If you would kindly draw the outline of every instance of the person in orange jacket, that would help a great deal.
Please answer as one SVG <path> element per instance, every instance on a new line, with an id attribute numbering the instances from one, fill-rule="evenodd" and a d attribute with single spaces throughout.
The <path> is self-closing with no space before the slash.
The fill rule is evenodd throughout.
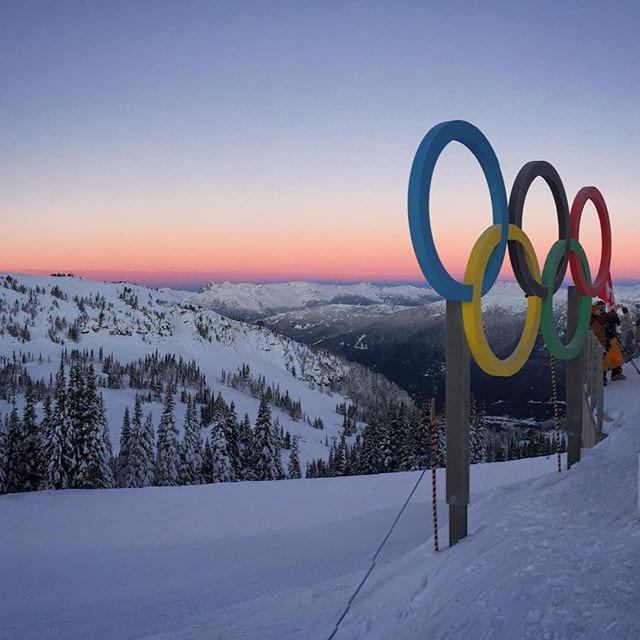
<path id="1" fill-rule="evenodd" d="M 605 386 L 607 382 L 607 372 L 611 370 L 611 381 L 622 380 L 626 378 L 622 371 L 622 367 L 624 360 L 622 352 L 617 336 L 617 328 L 620 323 L 617 311 L 622 305 L 614 305 L 610 311 L 606 313 L 604 301 L 598 301 L 592 308 L 590 327 L 598 339 L 604 350 L 603 361 L 603 378 Z"/>

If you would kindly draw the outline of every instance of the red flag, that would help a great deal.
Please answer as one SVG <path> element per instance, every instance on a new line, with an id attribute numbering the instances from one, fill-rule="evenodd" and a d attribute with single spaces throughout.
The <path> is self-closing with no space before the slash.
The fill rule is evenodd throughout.
<path id="1" fill-rule="evenodd" d="M 599 294 L 598 297 L 603 300 L 606 304 L 609 311 L 615 304 L 615 301 L 613 289 L 611 273 L 609 273 L 607 280 L 603 288 Z"/>

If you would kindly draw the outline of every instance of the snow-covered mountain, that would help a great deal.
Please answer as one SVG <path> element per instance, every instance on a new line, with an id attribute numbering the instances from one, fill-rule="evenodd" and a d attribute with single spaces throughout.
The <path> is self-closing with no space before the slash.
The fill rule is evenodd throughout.
<path id="1" fill-rule="evenodd" d="M 259 399 L 242 385 L 229 385 L 229 379 L 246 364 L 253 380 L 264 379 L 266 385 L 276 387 L 300 403 L 303 416 L 292 417 L 288 412 L 274 407 L 274 413 L 284 430 L 299 438 L 302 465 L 308 459 L 328 456 L 327 444 L 341 432 L 343 416 L 336 413 L 336 405 L 350 401 L 347 391 L 355 380 L 369 380 L 373 385 L 368 392 L 366 383 L 358 386 L 358 394 L 368 394 L 373 403 L 381 393 L 406 399 L 406 395 L 389 383 L 329 352 L 310 348 L 265 328 L 230 319 L 183 299 L 180 294 L 121 283 L 100 283 L 73 277 L 40 277 L 15 274 L 0 274 L 0 356 L 6 364 L 15 361 L 23 363 L 30 377 L 48 382 L 57 369 L 62 351 L 85 350 L 90 353 L 100 373 L 99 354 L 125 365 L 151 354 L 173 354 L 187 362 L 195 361 L 215 395 L 221 393 L 227 403 L 234 402 L 239 419 L 246 411 L 253 423 L 257 413 Z M 113 446 L 117 451 L 124 408 L 133 405 L 136 389 L 130 388 L 125 381 L 121 388 L 101 388 L 105 397 Z M 160 403 L 151 401 L 145 406 L 157 419 L 162 409 Z M 5 413 L 10 409 L 10 390 L 0 402 L 0 412 Z M 186 407 L 178 402 L 176 418 L 181 425 Z M 319 418 L 325 429 L 309 426 Z M 368 399 L 361 397 L 353 400 L 366 403 Z"/>
<path id="2" fill-rule="evenodd" d="M 412 286 L 382 286 L 366 283 L 344 285 L 324 284 L 308 282 L 296 282 L 269 284 L 234 284 L 226 282 L 221 284 L 210 283 L 200 292 L 186 296 L 186 300 L 192 301 L 231 317 L 254 320 L 286 311 L 328 305 L 347 305 L 354 306 L 387 305 L 391 307 L 417 306 L 441 299 L 431 288 Z"/>
<path id="3" fill-rule="evenodd" d="M 404 389 L 419 403 L 426 401 L 435 393 L 440 400 L 443 396 L 444 328 L 445 302 L 429 288 L 400 286 L 383 287 L 371 284 L 355 285 L 313 285 L 309 283 L 294 282 L 277 285 L 211 285 L 201 293 L 185 294 L 187 300 L 228 313 L 256 321 L 299 342 L 324 347 L 344 357 L 381 373 Z M 521 418 L 533 416 L 543 421 L 551 416 L 551 386 L 548 354 L 540 338 L 533 355 L 523 371 L 512 378 L 498 382 L 485 375 L 474 366 L 472 370 L 472 391 L 485 401 L 490 413 L 515 415 Z M 519 339 L 527 303 L 521 288 L 515 282 L 497 282 L 483 299 L 483 320 L 489 341 L 501 358 L 509 353 Z M 617 301 L 628 304 L 635 319 L 639 312 L 634 305 L 640 303 L 640 285 L 616 285 Z M 554 297 L 554 308 L 560 333 L 566 318 L 566 289 L 562 288 Z M 360 298 L 349 302 L 348 296 L 357 292 Z M 560 394 L 564 383 L 561 369 L 559 373 Z M 275 307 L 281 310 L 269 314 Z"/>

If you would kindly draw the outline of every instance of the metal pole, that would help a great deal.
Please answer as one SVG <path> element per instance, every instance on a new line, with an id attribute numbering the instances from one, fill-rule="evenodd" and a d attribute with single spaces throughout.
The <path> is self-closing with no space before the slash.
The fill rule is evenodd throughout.
<path id="1" fill-rule="evenodd" d="M 583 401 L 584 369 L 584 347 L 577 357 L 567 362 L 566 371 L 566 420 L 567 442 L 567 469 L 580 460 L 582 441 Z M 567 338 L 571 339 L 576 329 L 579 311 L 580 298 L 574 286 L 570 286 L 568 290 L 567 313 Z"/>
<path id="2" fill-rule="evenodd" d="M 446 396 L 445 400 L 447 453 L 446 464 L 446 497 L 449 508 L 449 544 L 453 545 L 466 536 L 468 531 L 467 514 L 469 499 L 469 424 L 470 402 L 470 358 L 463 327 L 461 302 L 446 301 Z"/>

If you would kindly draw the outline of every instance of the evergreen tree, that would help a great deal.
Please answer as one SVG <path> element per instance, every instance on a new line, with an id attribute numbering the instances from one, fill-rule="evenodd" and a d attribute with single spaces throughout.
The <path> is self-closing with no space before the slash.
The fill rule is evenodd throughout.
<path id="1" fill-rule="evenodd" d="M 241 473 L 242 463 L 240 455 L 239 432 L 239 427 L 234 403 L 232 401 L 225 413 L 225 436 L 227 443 L 227 449 L 234 473 L 234 480 L 240 479 Z"/>
<path id="2" fill-rule="evenodd" d="M 238 431 L 239 455 L 240 462 L 239 467 L 240 479 L 245 480 L 256 480 L 254 468 L 253 467 L 255 455 L 254 454 L 254 442 L 253 433 L 248 415 L 245 413 L 244 417 L 239 426 Z"/>
<path id="3" fill-rule="evenodd" d="M 132 435 L 129 408 L 127 405 L 124 412 L 120 436 L 120 449 L 117 462 L 117 485 L 122 488 L 131 487 L 130 456 L 130 452 Z"/>
<path id="4" fill-rule="evenodd" d="M 95 374 L 92 366 L 90 364 L 83 389 L 83 394 L 80 400 L 80 412 L 77 418 L 76 437 L 77 464 L 75 486 L 79 488 L 93 489 L 110 487 L 112 483 L 112 476 L 110 466 L 110 454 L 105 444 L 103 433 L 103 420 L 101 414 L 102 409 L 97 390 Z"/>
<path id="5" fill-rule="evenodd" d="M 7 493 L 12 493 L 24 491 L 24 456 L 22 434 L 22 425 L 16 407 L 14 406 L 9 416 L 6 440 L 6 453 L 7 459 L 5 479 L 6 489 Z"/>
<path id="6" fill-rule="evenodd" d="M 333 464 L 334 462 L 334 471 L 333 475 L 340 476 L 349 475 L 348 458 L 348 451 L 346 442 L 346 438 L 343 431 L 340 438 L 340 441 L 335 450 Z"/>
<path id="7" fill-rule="evenodd" d="M 130 464 L 132 472 L 131 481 L 131 486 L 139 488 L 153 485 L 154 481 L 155 456 L 154 447 L 155 438 L 152 413 L 147 414 L 144 424 L 140 424 L 142 419 L 142 415 L 141 404 L 137 398 L 137 404 L 140 404 L 139 412 L 134 408 L 134 419 L 132 425 L 132 432 L 133 436 L 130 457 Z M 140 416 L 135 416 L 138 412 Z"/>
<path id="8" fill-rule="evenodd" d="M 384 473 L 396 470 L 395 469 L 390 430 L 386 424 L 381 426 L 380 450 L 382 467 L 380 471 Z"/>
<path id="9" fill-rule="evenodd" d="M 53 410 L 48 420 L 45 413 L 45 421 L 43 427 L 43 443 L 42 447 L 44 467 L 44 474 L 42 484 L 43 489 L 65 489 L 69 487 L 69 481 L 71 470 L 75 468 L 74 443 L 72 436 L 72 427 L 68 419 L 66 408 L 66 383 L 64 369 L 64 360 L 62 359 L 55 379 L 54 404 Z"/>
<path id="10" fill-rule="evenodd" d="M 142 404 L 140 395 L 136 393 L 133 412 L 130 419 L 128 440 L 128 486 L 135 488 L 141 487 L 141 477 L 144 471 L 140 468 L 142 463 L 140 443 L 142 438 L 143 420 Z M 123 431 L 125 426 L 123 423 Z"/>
<path id="11" fill-rule="evenodd" d="M 213 483 L 213 458 L 211 446 L 207 436 L 203 449 L 202 468 L 202 475 L 204 483 Z"/>
<path id="12" fill-rule="evenodd" d="M 38 489 L 42 480 L 42 472 L 40 451 L 41 447 L 40 438 L 40 432 L 35 407 L 32 382 L 30 378 L 27 378 L 25 393 L 25 404 L 22 421 L 22 446 L 21 446 L 23 462 L 22 467 L 22 477 L 23 487 L 25 491 L 34 491 Z"/>
<path id="13" fill-rule="evenodd" d="M 469 455 L 470 453 L 470 464 L 476 464 L 486 461 L 486 436 L 485 415 L 484 408 L 479 405 L 472 397 L 470 411 L 470 428 L 469 432 L 470 444 Z"/>
<path id="14" fill-rule="evenodd" d="M 235 481 L 235 471 L 229 448 L 229 444 L 227 440 L 228 427 L 226 412 L 220 412 L 214 417 L 211 429 L 211 438 L 210 442 L 212 451 L 213 461 L 213 482 L 222 482 Z M 224 476 L 224 480 L 217 479 Z"/>
<path id="15" fill-rule="evenodd" d="M 364 428 L 362 439 L 362 452 L 358 469 L 358 473 L 363 474 L 377 474 L 382 468 L 379 443 L 380 439 L 379 435 L 380 431 L 377 422 L 373 421 Z"/>
<path id="16" fill-rule="evenodd" d="M 508 438 L 507 447 L 507 460 L 516 460 L 521 458 L 520 446 L 516 437 L 514 434 L 510 434 Z"/>
<path id="17" fill-rule="evenodd" d="M 441 468 L 446 467 L 446 423 L 445 419 L 439 418 L 437 421 L 437 446 L 436 450 L 437 466 Z"/>
<path id="18" fill-rule="evenodd" d="M 494 455 L 494 462 L 501 462 L 506 460 L 506 453 L 504 445 L 501 438 L 496 435 L 493 445 Z"/>
<path id="19" fill-rule="evenodd" d="M 84 383 L 79 359 L 75 357 L 72 361 L 69 374 L 69 381 L 66 399 L 66 410 L 74 452 L 73 459 L 74 464 L 69 471 L 69 487 L 78 489 L 87 478 L 79 479 L 80 468 L 83 463 L 83 458 L 86 453 L 87 442 L 84 436 L 85 432 L 83 423 L 84 403 Z"/>
<path id="20" fill-rule="evenodd" d="M 165 397 L 163 413 L 158 428 L 155 475 L 155 481 L 158 486 L 178 485 L 178 468 L 179 462 L 178 441 L 179 435 L 174 414 L 174 391 L 170 384 Z"/>
<path id="21" fill-rule="evenodd" d="M 280 458 L 280 451 L 276 444 L 277 440 L 273 433 L 271 413 L 266 396 L 263 395 L 260 401 L 258 413 L 254 430 L 255 454 L 255 458 L 254 469 L 257 480 L 272 480 L 279 479 L 283 476 Z"/>
<path id="22" fill-rule="evenodd" d="M 214 423 L 211 430 L 211 446 L 212 468 L 212 482 L 229 482 L 233 480 L 233 468 L 228 454 L 224 422 L 218 419 Z"/>
<path id="23" fill-rule="evenodd" d="M 299 460 L 298 442 L 298 438 L 294 436 L 291 441 L 290 454 L 288 466 L 288 476 L 290 479 L 301 478 L 301 472 Z"/>
<path id="24" fill-rule="evenodd" d="M 179 471 L 180 483 L 184 485 L 201 484 L 202 456 L 202 446 L 196 412 L 195 401 L 189 397 L 185 417 L 184 430 L 182 443 L 180 449 L 180 467 Z"/>
<path id="25" fill-rule="evenodd" d="M 107 467 L 105 470 L 106 486 L 111 487 L 116 486 L 115 480 L 116 474 L 116 462 L 113 455 L 111 440 L 104 399 L 101 393 L 97 395 L 98 401 L 98 408 L 100 431 L 103 443 L 103 446 L 107 463 Z"/>

